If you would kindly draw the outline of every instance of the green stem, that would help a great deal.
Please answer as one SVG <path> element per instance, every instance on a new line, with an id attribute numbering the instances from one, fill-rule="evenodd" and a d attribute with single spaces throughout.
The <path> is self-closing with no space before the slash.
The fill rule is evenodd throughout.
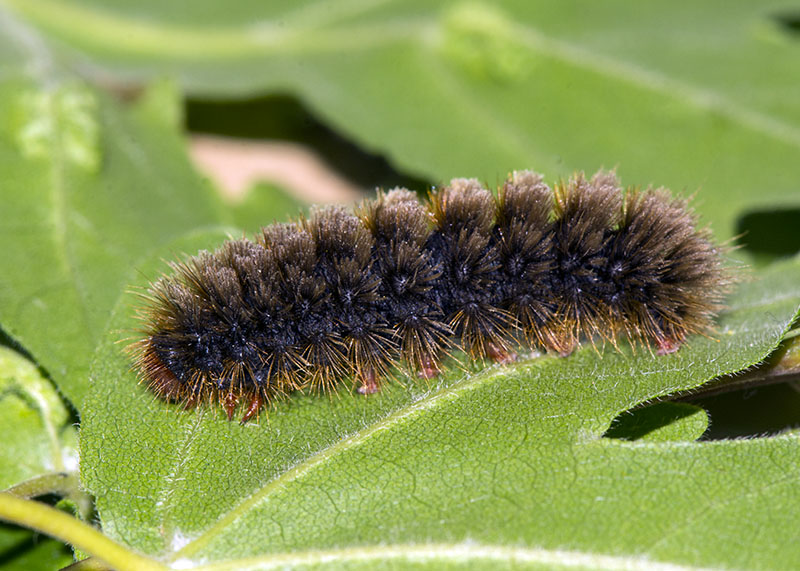
<path id="1" fill-rule="evenodd" d="M 36 501 L 26 500 L 6 492 L 0 492 L 0 519 L 19 525 L 33 529 L 75 546 L 82 550 L 92 554 L 118 571 L 162 571 L 168 568 L 156 561 L 138 554 L 113 541 L 92 527 L 61 511 Z"/>
<path id="2" fill-rule="evenodd" d="M 53 494 L 61 496 L 69 496 L 76 490 L 76 476 L 62 472 L 57 472 L 43 475 L 32 478 L 9 488 L 4 491 L 24 499 L 28 499 L 49 494 Z"/>
<path id="3" fill-rule="evenodd" d="M 4 491 L 24 499 L 30 499 L 48 494 L 53 494 L 67 498 L 74 502 L 80 512 L 81 519 L 85 520 L 89 518 L 92 510 L 92 500 L 86 493 L 81 490 L 77 473 L 55 472 L 34 477 L 9 488 Z"/>
<path id="4" fill-rule="evenodd" d="M 81 560 L 61 569 L 61 571 L 114 571 L 113 569 L 103 562 L 94 557 L 89 557 L 89 558 Z"/>

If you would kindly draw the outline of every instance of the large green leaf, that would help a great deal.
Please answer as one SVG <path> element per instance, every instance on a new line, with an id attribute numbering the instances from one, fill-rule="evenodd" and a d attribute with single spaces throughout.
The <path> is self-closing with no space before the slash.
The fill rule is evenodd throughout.
<path id="1" fill-rule="evenodd" d="M 601 553 L 628 563 L 644 558 L 685 564 L 781 568 L 800 558 L 794 514 L 800 506 L 800 441 L 797 436 L 716 443 L 641 440 L 630 443 L 601 437 L 615 416 L 643 401 L 684 389 L 760 361 L 776 346 L 800 304 L 800 259 L 772 267 L 741 287 L 721 319 L 715 339 L 695 338 L 676 354 L 657 358 L 646 352 L 582 349 L 569 358 L 539 357 L 511 367 L 453 371 L 432 386 L 411 379 L 369 398 L 345 392 L 334 397 L 298 396 L 278 405 L 257 424 L 228 423 L 221 409 L 184 410 L 153 398 L 135 379 L 113 333 L 101 344 L 94 363 L 92 391 L 86 403 L 82 434 L 82 476 L 95 496 L 105 532 L 141 551 L 184 564 L 254 557 L 254 566 L 280 563 L 325 566 L 390 564 L 394 560 L 473 564 L 478 568 L 521 561 L 554 563 Z M 111 331 L 129 328 L 135 299 L 124 297 L 112 320 Z M 169 248 L 192 251 L 219 238 L 200 236 Z"/>
<path id="2" fill-rule="evenodd" d="M 499 568 L 556 566 L 622 568 L 658 561 L 687 565 L 788 569 L 800 559 L 794 515 L 800 507 L 799 435 L 715 443 L 694 442 L 705 421 L 698 412 L 631 442 L 602 437 L 614 417 L 638 404 L 756 364 L 775 348 L 800 304 L 800 260 L 761 270 L 739 288 L 712 339 L 695 338 L 677 354 L 662 357 L 586 347 L 567 359 L 538 357 L 508 368 L 453 370 L 431 385 L 410 379 L 369 398 L 343 392 L 331 398 L 298 395 L 247 426 L 227 422 L 219 409 L 186 411 L 158 400 L 137 384 L 120 341 L 131 334 L 136 296 L 121 291 L 145 284 L 165 268 L 162 260 L 216 245 L 228 232 L 201 230 L 217 222 L 271 220 L 273 214 L 258 199 L 243 213 L 225 213 L 188 164 L 178 130 L 174 96 L 163 83 L 128 110 L 57 68 L 63 54 L 84 73 L 114 83 L 172 71 L 191 93 L 224 96 L 275 90 L 297 93 L 335 125 L 369 147 L 389 152 L 399 166 L 433 177 L 480 176 L 492 183 L 512 168 L 535 167 L 552 177 L 574 169 L 618 165 L 625 182 L 655 182 L 692 190 L 702 185 L 698 205 L 721 237 L 730 235 L 741 209 L 757 204 L 796 203 L 800 105 L 793 93 L 798 49 L 769 26 L 770 5 L 732 2 L 723 5 L 602 3 L 320 2 L 264 5 L 260 2 L 194 2 L 191 11 L 168 2 L 1 0 L 47 34 L 46 41 L 0 7 L 0 227 L 6 248 L 0 262 L 0 323 L 33 354 L 82 412 L 81 479 L 96 498 L 103 530 L 115 539 L 179 566 L 219 562 L 232 568 L 315 567 Z M 94 350 L 89 389 L 86 366 Z"/>
<path id="3" fill-rule="evenodd" d="M 0 238 L 5 246 L 0 261 L 0 322 L 5 330 L 31 352 L 78 409 L 86 392 L 90 356 L 105 329 L 110 310 L 136 269 L 131 263 L 156 246 L 189 229 L 221 219 L 216 197 L 189 165 L 179 133 L 146 105 L 125 112 L 105 96 L 80 83 L 39 80 L 21 76 L 0 82 L 0 200 L 2 204 Z"/>
<path id="4" fill-rule="evenodd" d="M 156 0 L 135 2 L 98 0 L 2 0 L 74 56 L 83 72 L 124 82 L 172 72 L 191 94 L 220 97 L 259 93 L 266 90 L 298 94 L 331 123 L 366 146 L 388 153 L 397 165 L 439 181 L 454 176 L 477 176 L 493 183 L 513 169 L 536 167 L 552 176 L 616 165 L 626 184 L 661 184 L 690 193 L 703 188 L 697 206 L 722 240 L 736 233 L 736 217 L 753 205 L 800 204 L 798 157 L 800 153 L 800 41 L 776 23 L 786 4 L 782 0 L 648 3 L 543 0 L 490 2 L 453 1 L 293 2 L 228 1 L 222 11 L 214 0 L 193 1 L 191 10 Z"/>

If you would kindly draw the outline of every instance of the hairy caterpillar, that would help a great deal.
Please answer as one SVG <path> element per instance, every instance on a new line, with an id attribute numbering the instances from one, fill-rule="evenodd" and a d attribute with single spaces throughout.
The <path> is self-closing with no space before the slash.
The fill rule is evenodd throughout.
<path id="1" fill-rule="evenodd" d="M 452 348 L 461 348 L 473 358 L 507 362 L 521 343 L 568 356 L 582 339 L 616 341 L 621 336 L 647 344 L 661 354 L 675 352 L 690 334 L 707 332 L 731 282 L 720 253 L 683 199 L 673 197 L 666 189 L 622 190 L 614 173 L 599 172 L 589 179 L 580 173 L 550 189 L 539 174 L 515 171 L 500 187 L 496 197 L 475 179 L 455 179 L 442 189 L 432 191 L 425 206 L 407 189 L 394 189 L 358 206 L 354 214 L 340 207 L 314 210 L 308 218 L 264 228 L 254 241 L 240 238 L 171 266 L 174 272 L 151 285 L 141 312 L 144 338 L 131 346 L 141 378 L 157 396 L 191 405 L 220 402 L 231 419 L 238 404 L 244 404 L 243 423 L 274 399 L 306 386 L 329 392 L 344 378 L 355 377 L 363 394 L 377 391 L 390 369 L 402 363 L 422 377 L 436 376 L 441 358 Z"/>

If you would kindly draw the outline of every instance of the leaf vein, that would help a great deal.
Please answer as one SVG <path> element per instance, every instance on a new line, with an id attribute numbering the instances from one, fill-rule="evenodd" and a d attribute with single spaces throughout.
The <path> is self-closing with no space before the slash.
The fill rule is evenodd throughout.
<path id="1" fill-rule="evenodd" d="M 462 380 L 454 384 L 427 395 L 397 410 L 378 421 L 314 453 L 264 485 L 222 517 L 213 525 L 182 548 L 173 554 L 172 560 L 195 553 L 207 544 L 223 529 L 231 525 L 273 492 L 300 478 L 334 456 L 361 446 L 371 438 L 383 431 L 408 421 L 417 415 L 467 391 L 472 390 L 505 374 L 502 369 L 493 368 Z"/>
<path id="2" fill-rule="evenodd" d="M 655 561 L 647 557 L 632 555 L 611 555 L 541 548 L 525 548 L 467 543 L 447 544 L 439 543 L 371 546 L 322 551 L 287 553 L 198 566 L 193 569 L 205 571 L 220 571 L 254 569 L 264 570 L 293 568 L 297 566 L 332 565 L 348 562 L 379 562 L 389 560 L 402 560 L 420 562 L 443 561 L 462 563 L 480 560 L 510 563 L 538 568 L 542 565 L 598 569 L 605 571 L 631 571 L 644 568 L 654 571 L 705 571 L 713 568 Z"/>

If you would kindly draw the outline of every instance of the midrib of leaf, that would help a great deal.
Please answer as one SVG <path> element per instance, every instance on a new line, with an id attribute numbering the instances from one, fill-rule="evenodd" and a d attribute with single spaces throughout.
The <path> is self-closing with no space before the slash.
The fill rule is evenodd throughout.
<path id="1" fill-rule="evenodd" d="M 1 0 L 44 27 L 75 41 L 77 45 L 93 45 L 108 53 L 133 54 L 194 60 L 255 57 L 279 53 L 300 53 L 366 50 L 390 43 L 415 38 L 423 44 L 432 27 L 431 20 L 401 20 L 385 25 L 370 24 L 326 30 L 322 27 L 357 13 L 373 9 L 386 0 L 380 0 L 359 9 L 354 2 L 330 4 L 333 8 L 323 17 L 315 12 L 321 1 L 281 16 L 288 26 L 279 30 L 267 26 L 228 29 L 191 27 L 144 21 L 50 0 Z M 782 120 L 739 104 L 712 90 L 699 88 L 651 70 L 547 35 L 532 26 L 519 23 L 499 12 L 512 37 L 530 50 L 582 69 L 678 100 L 689 106 L 718 113 L 751 130 L 800 149 L 800 129 Z M 480 11 L 488 9 L 478 3 Z M 83 22 L 79 28 L 73 22 Z"/>
<path id="2" fill-rule="evenodd" d="M 575 551 L 474 544 L 425 543 L 388 545 L 307 552 L 295 552 L 230 561 L 223 563 L 195 566 L 191 568 L 204 571 L 229 571 L 253 568 L 261 570 L 294 568 L 298 566 L 332 565 L 351 562 L 378 563 L 389 561 L 437 562 L 463 564 L 479 561 L 534 566 L 538 569 L 541 565 L 595 569 L 606 571 L 632 571 L 636 569 L 647 569 L 653 571 L 711 571 L 711 568 L 682 565 L 655 561 L 644 557 L 595 554 Z"/>
<path id="3" fill-rule="evenodd" d="M 290 12 L 284 13 L 281 17 L 282 21 L 290 25 L 315 26 L 328 25 L 340 20 L 353 17 L 373 10 L 385 4 L 390 4 L 394 0 L 339 0 L 334 3 L 327 0 L 320 0 L 297 8 Z"/>
<path id="4" fill-rule="evenodd" d="M 172 554 L 171 561 L 189 556 L 200 550 L 218 534 L 274 491 L 299 478 L 322 464 L 330 458 L 362 445 L 375 435 L 383 431 L 400 425 L 412 419 L 423 411 L 429 410 L 442 403 L 455 398 L 486 383 L 508 374 L 507 369 L 494 367 L 477 373 L 453 384 L 428 394 L 384 417 L 380 420 L 345 438 L 338 440 L 333 444 L 316 452 L 272 480 L 249 496 L 200 535 Z M 544 357 L 525 365 L 532 367 L 540 366 L 544 361 L 556 357 Z"/>
<path id="5" fill-rule="evenodd" d="M 800 148 L 800 129 L 792 126 L 779 119 L 735 103 L 715 92 L 696 87 L 634 64 L 610 57 L 548 36 L 532 27 L 513 22 L 515 37 L 532 50 L 542 53 L 576 67 L 583 68 L 603 76 L 620 80 L 645 90 L 670 96 L 681 101 L 690 106 L 705 110 L 712 110 L 747 128 L 796 147 Z"/>
<path id="6" fill-rule="evenodd" d="M 30 25 L 24 24 L 7 10 L 2 7 L 2 3 L 0 0 L 0 29 L 6 38 L 10 38 L 20 50 L 26 54 L 25 70 L 38 79 L 42 83 L 52 80 L 53 70 L 52 53 L 45 45 L 38 33 L 31 29 Z M 15 76 L 17 71 L 16 67 L 11 67 L 14 71 L 9 71 L 8 76 Z M 0 79 L 5 79 L 4 75 L 0 75 Z"/>
<path id="7" fill-rule="evenodd" d="M 68 276 L 70 284 L 78 299 L 78 308 L 84 329 L 88 334 L 90 338 L 94 338 L 87 309 L 85 285 L 77 269 L 75 257 L 69 242 L 67 226 L 67 208 L 66 187 L 64 171 L 66 159 L 61 138 L 62 134 L 58 123 L 55 95 L 52 91 L 47 99 L 48 109 L 54 123 L 53 135 L 51 139 L 51 153 L 48 161 L 50 165 L 51 199 L 53 210 L 51 219 L 53 236 L 56 254 L 64 272 Z"/>
<path id="8" fill-rule="evenodd" d="M 30 18 L 36 23 L 65 37 L 73 38 L 78 44 L 90 44 L 110 53 L 131 54 L 161 58 L 168 56 L 189 61 L 261 56 L 279 53 L 318 52 L 329 53 L 339 51 L 366 50 L 379 45 L 410 38 L 418 22 L 398 21 L 384 25 L 363 25 L 327 30 L 319 28 L 341 18 L 344 14 L 333 10 L 325 20 L 318 18 L 311 27 L 298 18 L 293 29 L 291 25 L 279 28 L 263 25 L 246 28 L 198 27 L 179 26 L 141 20 L 136 21 L 105 12 L 50 0 L 1 0 L 21 14 Z M 291 12 L 281 18 L 290 21 L 294 18 Z M 74 26 L 74 22 L 82 22 L 80 27 Z"/>
<path id="9" fill-rule="evenodd" d="M 156 512 L 161 515 L 161 519 L 165 529 L 164 535 L 168 537 L 173 536 L 173 529 L 171 523 L 171 515 L 174 507 L 171 498 L 175 489 L 169 485 L 174 483 L 179 477 L 180 472 L 182 468 L 187 462 L 189 458 L 188 451 L 191 449 L 192 441 L 201 425 L 204 411 L 200 410 L 192 423 L 188 424 L 183 434 L 179 447 L 176 447 L 174 456 L 175 461 L 171 470 L 164 478 L 164 481 L 167 485 L 163 487 L 156 502 Z"/>
<path id="10" fill-rule="evenodd" d="M 86 304 L 87 297 L 85 285 L 78 271 L 74 253 L 69 242 L 67 217 L 68 213 L 67 194 L 65 178 L 65 163 L 67 159 L 63 147 L 62 134 L 59 125 L 56 93 L 59 85 L 54 85 L 52 63 L 49 50 L 43 45 L 38 36 L 25 25 L 7 14 L 4 10 L 0 10 L 0 27 L 17 39 L 29 54 L 33 63 L 28 70 L 42 92 L 47 95 L 46 103 L 53 127 L 52 135 L 49 140 L 50 152 L 48 157 L 50 189 L 49 196 L 52 207 L 49 226 L 56 258 L 78 300 L 78 309 L 84 330 L 91 334 L 92 330 Z M 48 430 L 52 441 L 54 435 Z"/>

